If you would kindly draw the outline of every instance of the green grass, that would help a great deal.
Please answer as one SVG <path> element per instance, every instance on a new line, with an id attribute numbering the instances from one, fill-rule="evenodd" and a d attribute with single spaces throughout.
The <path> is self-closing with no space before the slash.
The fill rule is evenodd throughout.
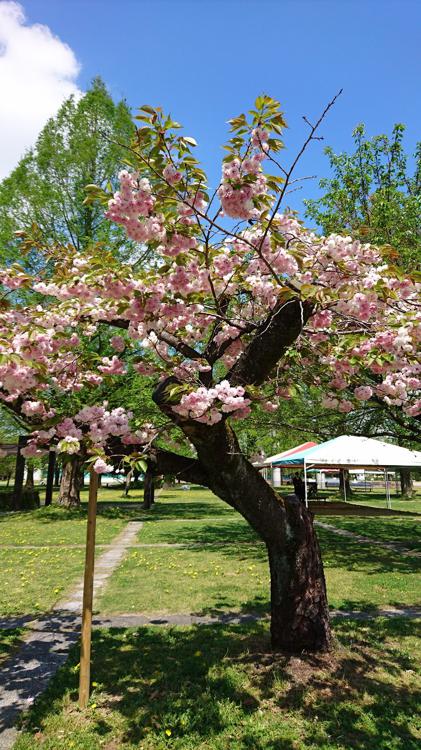
<path id="1" fill-rule="evenodd" d="M 13 628 L 5 630 L 0 629 L 0 663 L 5 660 L 10 653 L 21 644 L 22 637 L 25 631 L 24 628 Z"/>
<path id="2" fill-rule="evenodd" d="M 56 601 L 60 599 L 76 580 L 83 575 L 84 553 L 83 549 L 62 550 L 58 548 L 41 548 L 34 550 L 18 549 L 0 550 L 0 569 L 2 573 L 2 585 L 0 589 L 0 614 L 7 616 L 19 614 L 32 614 L 37 615 L 50 609 Z M 3 581 L 7 581 L 7 585 L 3 585 Z"/>
<path id="3" fill-rule="evenodd" d="M 420 653 L 416 622 L 408 620 L 377 620 L 365 623 L 346 621 L 336 623 L 337 646 L 332 654 L 321 656 L 304 655 L 292 657 L 270 653 L 267 626 L 260 624 L 241 626 L 205 626 L 185 628 L 147 628 L 125 631 L 105 630 L 94 633 L 92 674 L 93 692 L 88 710 L 81 712 L 76 706 L 78 650 L 74 648 L 68 662 L 55 677 L 47 691 L 30 711 L 14 750 L 101 750 L 283 750 L 417 750 L 421 734 L 418 715 L 421 682 L 416 660 Z"/>
<path id="4" fill-rule="evenodd" d="M 229 610 L 267 609 L 268 578 L 265 547 L 261 544 L 249 545 L 242 545 L 240 551 L 236 545 L 208 547 L 203 551 L 197 548 L 180 550 L 146 549 L 132 550 L 117 570 L 97 603 L 97 608 L 104 613 L 133 611 L 169 613 L 186 612 L 202 613 Z"/>
<path id="5" fill-rule="evenodd" d="M 384 491 L 380 491 L 364 492 L 357 490 L 350 499 L 352 503 L 376 507 L 385 508 L 386 506 L 386 499 Z M 391 504 L 392 510 L 395 510 L 414 513 L 421 513 L 421 490 L 417 489 L 414 499 L 410 500 L 404 500 L 392 490 L 391 495 Z M 337 493 L 336 494 L 336 499 L 340 499 Z"/>
<path id="6" fill-rule="evenodd" d="M 0 545 L 34 545 L 45 546 L 58 545 L 85 544 L 86 538 L 86 506 L 79 509 L 69 510 L 53 505 L 32 511 L 9 514 L 0 516 Z M 120 508 L 104 507 L 100 506 L 98 512 L 96 540 L 97 544 L 108 544 L 122 530 L 131 516 L 137 517 L 137 510 L 128 508 L 122 512 Z"/>
<path id="7" fill-rule="evenodd" d="M 219 518 L 212 518 L 194 519 L 194 522 L 184 520 L 156 521 L 154 512 L 152 520 L 146 520 L 138 535 L 138 541 L 142 543 L 201 544 L 226 544 L 232 542 L 253 542 L 259 539 L 257 535 L 247 522 L 243 519 L 238 514 Z"/>
<path id="8" fill-rule="evenodd" d="M 196 488 L 189 490 L 162 490 L 153 511 L 147 512 L 134 507 L 132 503 L 111 502 L 110 496 L 117 497 L 121 491 L 101 489 L 98 521 L 97 544 L 110 543 L 130 519 L 141 519 L 145 522 L 137 541 L 147 544 L 184 544 L 186 548 L 155 547 L 132 550 L 114 574 L 97 606 L 106 612 L 198 612 L 268 610 L 269 584 L 265 548 L 244 520 L 207 490 Z M 0 568 L 8 583 L 0 591 L 0 612 L 7 614 L 39 613 L 50 609 L 54 602 L 63 597 L 83 571 L 84 549 L 68 548 L 72 544 L 84 544 L 86 529 L 86 505 L 81 510 L 69 511 L 53 506 L 30 512 L 0 516 L 0 541 L 4 544 L 37 546 L 34 550 L 0 548 Z M 417 577 L 421 561 L 382 548 L 359 544 L 318 529 L 324 559 L 330 605 L 335 608 L 374 609 L 388 605 L 414 605 L 420 601 Z M 391 539 L 415 547 L 416 518 L 329 518 L 325 520 L 376 538 Z"/>
<path id="9" fill-rule="evenodd" d="M 189 612 L 202 613 L 229 611 L 267 610 L 269 606 L 269 580 L 266 550 L 240 518 L 220 521 L 203 519 L 190 524 L 176 521 L 147 521 L 138 537 L 147 543 L 166 542 L 195 543 L 199 545 L 186 548 L 147 547 L 131 551 L 112 577 L 98 604 L 99 610 L 111 613 L 135 611 L 165 613 Z M 317 529 L 324 561 L 330 607 L 346 609 L 372 609 L 377 607 L 414 605 L 420 602 L 419 576 L 421 561 L 416 558 L 407 558 L 386 549 L 359 544 L 323 529 Z"/>
<path id="10" fill-rule="evenodd" d="M 31 614 L 38 615 L 51 609 L 55 602 L 62 598 L 83 574 L 86 536 L 86 507 L 79 510 L 67 510 L 53 505 L 33 511 L 0 516 L 0 567 L 2 578 L 8 584 L 0 586 L 0 614 L 7 616 L 18 614 Z M 99 505 L 97 528 L 97 544 L 108 544 L 126 525 L 127 521 L 138 516 L 137 511 L 132 508 L 123 509 L 107 505 Z M 16 548 L 1 547 L 1 545 L 16 545 Z M 69 545 L 82 545 L 81 548 L 69 548 Z M 25 545 L 32 545 L 35 549 L 25 549 Z M 97 548 L 97 554 L 101 554 L 101 547 Z"/>
<path id="11" fill-rule="evenodd" d="M 325 522 L 339 528 L 383 542 L 390 542 L 407 548 L 413 550 L 421 550 L 421 520 L 415 517 L 411 518 L 393 517 L 373 517 L 367 518 L 330 516 L 318 519 L 322 522 Z"/>

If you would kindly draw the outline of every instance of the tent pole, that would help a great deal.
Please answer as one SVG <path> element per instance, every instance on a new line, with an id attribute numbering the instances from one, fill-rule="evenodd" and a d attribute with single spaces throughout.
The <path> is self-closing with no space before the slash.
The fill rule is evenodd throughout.
<path id="1" fill-rule="evenodd" d="M 346 487 L 346 476 L 345 471 L 346 470 L 342 469 L 343 486 L 344 490 L 344 501 L 347 502 Z"/>
<path id="2" fill-rule="evenodd" d="M 307 470 L 306 461 L 304 457 L 304 473 L 305 493 L 305 503 L 307 509 L 308 507 L 308 502 L 307 483 Z"/>

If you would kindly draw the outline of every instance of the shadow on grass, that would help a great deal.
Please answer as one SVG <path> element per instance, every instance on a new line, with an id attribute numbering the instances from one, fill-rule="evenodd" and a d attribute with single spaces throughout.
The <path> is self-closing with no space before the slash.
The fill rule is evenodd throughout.
<path id="1" fill-rule="evenodd" d="M 326 523 L 331 524 L 338 528 L 342 529 L 382 542 L 392 543 L 407 548 L 421 550 L 421 526 L 420 522 L 411 518 L 403 520 L 402 518 L 383 518 L 373 517 L 368 519 L 354 518 L 346 518 L 335 516 L 328 519 L 323 519 Z"/>
<path id="2" fill-rule="evenodd" d="M 14 650 L 20 645 L 24 631 L 24 627 L 11 627 L 6 629 L 0 629 L 0 663 Z"/>
<path id="3" fill-rule="evenodd" d="M 165 503 L 166 495 L 161 495 L 160 501 L 155 503 L 152 509 L 147 511 L 143 510 L 139 501 L 98 501 L 97 516 L 108 519 L 141 520 L 155 521 L 170 520 L 187 520 L 216 517 L 237 516 L 235 511 L 222 503 L 201 501 L 173 502 L 170 495 Z M 54 504 L 48 507 L 43 507 L 30 511 L 18 511 L 12 514 L 0 515 L 0 524 L 21 517 L 27 521 L 36 520 L 45 523 L 53 523 L 57 521 L 68 521 L 79 520 L 87 516 L 87 503 L 83 501 L 80 508 L 66 509 Z"/>
<path id="4" fill-rule="evenodd" d="M 365 572 L 369 575 L 385 572 L 408 573 L 415 573 L 421 570 L 421 558 L 406 557 L 379 546 L 370 546 L 345 537 L 341 537 L 332 532 L 318 527 L 316 531 L 320 543 L 325 568 L 341 568 L 345 570 Z M 160 542 L 198 544 L 189 548 L 190 552 L 203 552 L 201 544 L 215 544 L 219 553 L 227 558 L 265 560 L 267 556 L 265 545 L 249 526 L 242 523 L 219 523 L 214 525 L 209 524 L 196 527 L 193 523 L 190 528 L 164 530 Z M 205 547 L 210 553 L 212 548 Z"/>
<path id="5" fill-rule="evenodd" d="M 343 537 L 338 536 L 333 532 L 317 527 L 317 536 L 320 543 L 325 568 L 341 568 L 354 571 L 365 571 L 367 575 L 384 572 L 415 573 L 421 569 L 421 560 L 418 558 L 406 557 L 387 549 Z"/>
<path id="6" fill-rule="evenodd" d="M 195 523 L 190 525 L 168 524 L 161 531 L 157 529 L 154 534 L 153 541 L 150 543 L 162 542 L 174 544 L 205 544 L 226 545 L 242 543 L 247 543 L 252 544 L 256 542 L 263 542 L 250 526 L 238 515 L 231 520 L 214 523 L 206 519 L 200 525 Z M 143 541 L 142 533 L 139 541 Z M 143 540 L 148 543 L 147 537 Z"/>
<path id="7" fill-rule="evenodd" d="M 270 653 L 267 627 L 260 623 L 238 626 L 197 626 L 186 629 L 146 628 L 134 631 L 101 630 L 94 635 L 92 675 L 97 685 L 93 697 L 96 708 L 87 711 L 84 716 L 68 705 L 68 697 L 76 701 L 78 651 L 73 649 L 70 659 L 29 714 L 21 747 L 31 747 L 33 735 L 41 730 L 51 750 L 61 747 L 71 735 L 79 748 L 102 746 L 109 748 L 138 747 L 145 741 L 148 748 L 165 748 L 169 741 L 166 732 L 170 731 L 172 745 L 186 750 L 200 746 L 211 750 L 226 747 L 242 750 L 309 750 L 321 746 L 327 750 L 338 748 L 358 748 L 362 750 L 414 750 L 418 747 L 413 725 L 419 696 L 407 670 L 414 669 L 408 651 L 391 642 L 417 633 L 414 621 L 380 619 L 369 623 L 346 621 L 335 624 L 339 644 L 333 654 L 289 656 Z M 65 730 L 52 741 L 44 727 L 49 716 L 56 717 L 51 726 Z M 57 722 L 60 702 L 64 697 L 66 723 Z"/>

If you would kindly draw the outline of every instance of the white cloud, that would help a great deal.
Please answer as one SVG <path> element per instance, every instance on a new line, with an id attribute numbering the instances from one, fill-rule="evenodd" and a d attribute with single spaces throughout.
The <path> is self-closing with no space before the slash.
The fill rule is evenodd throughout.
<path id="1" fill-rule="evenodd" d="M 79 90 L 75 82 L 79 72 L 79 64 L 72 49 L 51 32 L 47 26 L 38 24 L 27 25 L 23 8 L 19 3 L 8 0 L 1 0 L 0 5 L 0 179 L 6 176 L 16 164 L 27 148 L 33 145 L 39 132 L 49 117 L 55 114 L 63 100 L 72 94 L 80 94 Z"/>

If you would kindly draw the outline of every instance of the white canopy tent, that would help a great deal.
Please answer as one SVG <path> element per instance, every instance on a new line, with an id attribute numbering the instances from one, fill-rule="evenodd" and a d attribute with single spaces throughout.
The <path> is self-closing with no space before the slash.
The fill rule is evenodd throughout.
<path id="1" fill-rule="evenodd" d="M 421 452 L 412 450 L 370 438 L 344 435 L 311 448 L 297 452 L 289 456 L 281 457 L 273 462 L 274 466 L 285 468 L 303 468 L 304 472 L 306 491 L 306 506 L 307 504 L 307 472 L 308 468 L 352 469 L 383 470 L 385 477 L 387 504 L 390 508 L 390 495 L 387 471 L 395 471 L 403 469 L 421 470 Z"/>

